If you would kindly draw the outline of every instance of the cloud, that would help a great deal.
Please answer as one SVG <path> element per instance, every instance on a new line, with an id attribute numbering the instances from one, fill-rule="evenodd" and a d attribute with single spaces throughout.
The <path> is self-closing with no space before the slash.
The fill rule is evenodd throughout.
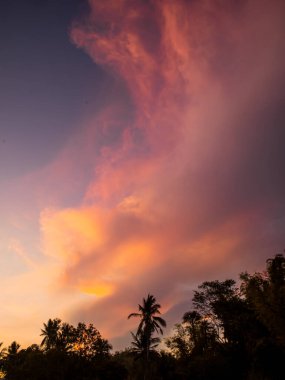
<path id="1" fill-rule="evenodd" d="M 204 280 L 233 276 L 246 269 L 257 270 L 283 244 L 282 227 L 284 220 L 284 195 L 285 185 L 282 164 L 285 160 L 282 144 L 284 140 L 284 53 L 282 49 L 285 32 L 281 15 L 284 10 L 283 1 L 233 1 L 111 1 L 89 0 L 90 12 L 79 22 L 74 23 L 71 33 L 72 41 L 90 55 L 94 61 L 125 81 L 132 101 L 113 104 L 84 129 L 82 142 L 74 157 L 83 153 L 93 169 L 80 204 L 76 207 L 43 210 L 41 220 L 46 254 L 59 259 L 62 270 L 58 280 L 61 287 L 76 289 L 95 296 L 81 308 L 73 310 L 71 318 L 93 320 L 99 329 L 111 337 L 123 335 L 131 325 L 125 318 L 148 292 L 154 293 L 173 319 L 175 306 L 191 297 L 191 289 Z"/>

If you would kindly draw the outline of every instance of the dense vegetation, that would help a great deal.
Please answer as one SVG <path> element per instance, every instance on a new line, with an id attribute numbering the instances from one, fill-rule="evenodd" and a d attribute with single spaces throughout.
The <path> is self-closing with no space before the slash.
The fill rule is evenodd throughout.
<path id="1" fill-rule="evenodd" d="M 132 345 L 123 351 L 111 353 L 112 348 L 108 341 L 102 338 L 98 330 L 91 324 L 80 323 L 75 327 L 58 319 L 50 320 L 44 325 L 41 331 L 42 341 L 40 346 L 34 344 L 22 350 L 17 342 L 12 342 L 8 348 L 0 348 L 0 361 L 2 376 L 8 380 L 106 380 L 110 379 L 147 380 L 213 380 L 217 379 L 276 380 L 285 378 L 284 364 L 285 356 L 285 257 L 279 254 L 268 260 L 265 272 L 252 274 L 241 273 L 239 286 L 232 278 L 222 281 L 207 281 L 201 284 L 194 293 L 191 309 L 183 315 L 181 323 L 177 324 L 173 330 L 173 334 L 164 340 L 167 350 L 157 350 L 160 339 L 157 334 L 162 334 L 166 323 L 160 315 L 160 306 L 153 295 L 148 295 L 139 306 L 138 312 L 131 313 L 128 318 L 137 317 L 139 321 L 137 331 L 132 334 Z"/>

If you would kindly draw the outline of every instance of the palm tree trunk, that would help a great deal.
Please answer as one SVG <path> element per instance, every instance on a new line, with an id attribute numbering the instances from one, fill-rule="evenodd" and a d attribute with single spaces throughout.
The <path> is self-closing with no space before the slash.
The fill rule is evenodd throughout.
<path id="1" fill-rule="evenodd" d="M 147 342 L 146 353 L 146 359 L 144 373 L 144 380 L 148 380 L 149 368 L 149 342 Z"/>

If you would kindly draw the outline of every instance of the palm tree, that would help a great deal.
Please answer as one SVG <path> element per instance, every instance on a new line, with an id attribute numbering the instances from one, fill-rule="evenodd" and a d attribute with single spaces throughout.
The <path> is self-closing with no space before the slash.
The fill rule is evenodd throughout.
<path id="1" fill-rule="evenodd" d="M 75 342 L 76 334 L 76 330 L 73 326 L 69 324 L 64 322 L 60 326 L 58 333 L 57 344 L 57 348 L 58 348 L 64 351 L 68 351 L 72 350 L 72 348 Z"/>
<path id="2" fill-rule="evenodd" d="M 19 351 L 20 345 L 15 341 L 13 341 L 9 347 L 8 346 L 7 352 L 9 356 L 16 356 Z"/>
<path id="3" fill-rule="evenodd" d="M 158 343 L 158 338 L 153 338 L 153 334 L 156 332 L 157 333 L 163 334 L 163 330 L 162 327 L 166 327 L 166 323 L 164 319 L 156 315 L 161 313 L 160 312 L 161 305 L 157 303 L 156 298 L 152 295 L 148 294 L 147 298 L 143 298 L 143 305 L 138 304 L 139 313 L 131 313 L 128 317 L 128 319 L 132 317 L 140 317 L 140 322 L 136 334 L 132 334 L 134 340 L 133 345 L 139 347 L 141 352 L 144 353 L 146 364 L 145 369 L 145 373 L 144 378 L 146 378 L 147 368 L 148 368 L 149 354 L 150 350 L 152 347 L 153 343 Z"/>
<path id="4" fill-rule="evenodd" d="M 134 334 L 132 331 L 131 333 L 133 340 L 131 343 L 133 347 L 132 350 L 132 351 L 136 353 L 140 356 L 144 356 L 144 352 L 146 345 L 146 335 L 142 333 L 138 333 Z M 149 350 L 150 352 L 154 350 L 158 345 L 160 343 L 160 339 L 157 337 L 155 337 L 150 339 Z"/>
<path id="5" fill-rule="evenodd" d="M 1 348 L 3 344 L 3 342 L 0 342 L 0 362 L 2 358 L 3 359 L 6 354 L 7 350 L 6 348 Z M 0 373 L 1 375 L 1 370 Z"/>
<path id="6" fill-rule="evenodd" d="M 158 333 L 164 334 L 163 333 L 162 327 L 166 327 L 166 323 L 164 319 L 154 314 L 161 314 L 160 311 L 161 305 L 157 303 L 155 297 L 152 295 L 148 294 L 147 299 L 143 298 L 143 306 L 139 304 L 138 306 L 140 313 L 131 313 L 128 317 L 128 319 L 132 317 L 139 317 L 141 320 L 137 330 L 139 334 L 144 330 L 148 331 L 152 334 L 155 330 Z"/>
<path id="7" fill-rule="evenodd" d="M 60 334 L 61 320 L 57 318 L 55 319 L 49 319 L 47 323 L 45 324 L 44 322 L 44 329 L 40 329 L 42 333 L 39 335 L 44 336 L 44 337 L 41 343 L 41 347 L 45 346 L 46 351 L 47 350 L 58 347 L 60 338 Z"/>

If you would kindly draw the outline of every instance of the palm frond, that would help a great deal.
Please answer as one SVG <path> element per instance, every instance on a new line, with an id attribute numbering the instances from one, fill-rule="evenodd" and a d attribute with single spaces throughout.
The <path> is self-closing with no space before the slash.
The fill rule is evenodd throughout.
<path id="1" fill-rule="evenodd" d="M 130 319 L 132 317 L 141 317 L 141 314 L 139 313 L 132 313 L 128 315 L 128 319 Z"/>

